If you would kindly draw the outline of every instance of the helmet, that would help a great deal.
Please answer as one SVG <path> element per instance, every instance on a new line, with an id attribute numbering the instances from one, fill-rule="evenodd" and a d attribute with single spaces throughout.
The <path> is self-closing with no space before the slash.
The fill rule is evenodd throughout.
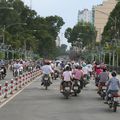
<path id="1" fill-rule="evenodd" d="M 116 71 L 114 71 L 110 74 L 114 77 L 117 75 Z"/>

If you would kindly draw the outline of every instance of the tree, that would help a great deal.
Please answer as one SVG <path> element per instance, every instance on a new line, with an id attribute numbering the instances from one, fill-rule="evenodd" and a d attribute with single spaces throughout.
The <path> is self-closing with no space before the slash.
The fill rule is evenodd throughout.
<path id="1" fill-rule="evenodd" d="M 120 1 L 118 1 L 115 7 L 112 12 L 111 12 L 107 23 L 105 27 L 104 26 L 104 30 L 102 36 L 102 44 L 103 44 L 105 48 L 107 48 L 108 51 L 112 52 L 112 59 L 113 57 L 112 61 L 113 65 L 114 65 L 116 61 L 118 61 L 120 55 L 119 56 L 120 47 L 119 49 L 120 43 L 120 26 L 119 28 L 120 24 L 120 19 L 119 21 L 120 15 Z M 115 54 L 116 54 L 117 58 L 114 63 Z"/>
<path id="2" fill-rule="evenodd" d="M 110 14 L 110 16 L 106 25 L 104 28 L 104 30 L 102 36 L 102 43 L 109 42 L 113 39 L 118 39 L 120 32 L 119 34 L 120 29 L 119 25 L 120 27 L 120 20 L 119 22 L 120 14 L 120 3 L 119 1 L 113 10 Z"/>
<path id="3" fill-rule="evenodd" d="M 74 44 L 74 43 L 78 42 L 82 42 L 83 43 L 83 47 L 88 45 L 95 40 L 96 33 L 94 27 L 93 28 L 92 24 L 89 23 L 79 22 L 72 28 L 67 28 L 65 32 L 65 37 L 67 38 L 68 42 L 72 43 L 73 46 Z"/>
<path id="4" fill-rule="evenodd" d="M 0 30 L 2 34 L 4 26 L 6 27 L 5 32 L 4 30 L 5 40 L 5 44 L 11 44 L 14 49 L 18 49 L 22 47 L 23 49 L 30 50 L 34 51 L 36 54 L 40 54 L 42 56 L 53 56 L 55 55 L 56 45 L 55 40 L 59 33 L 61 28 L 64 24 L 64 22 L 62 18 L 58 16 L 49 16 L 45 18 L 44 17 L 40 17 L 35 10 L 32 10 L 27 6 L 23 4 L 25 3 L 20 0 L 1 0 L 0 8 L 1 7 L 11 7 L 15 8 L 12 10 L 4 9 L 0 9 Z M 27 23 L 27 25 L 22 25 L 18 24 L 17 26 L 17 23 Z"/>

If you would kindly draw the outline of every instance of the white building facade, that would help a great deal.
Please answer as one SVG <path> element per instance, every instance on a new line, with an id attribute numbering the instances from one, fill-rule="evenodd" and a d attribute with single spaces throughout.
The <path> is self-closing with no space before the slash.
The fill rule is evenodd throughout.
<path id="1" fill-rule="evenodd" d="M 89 9 L 85 9 L 81 11 L 79 9 L 78 14 L 78 22 L 80 22 L 80 21 L 93 23 L 92 16 L 92 11 L 88 10 Z"/>

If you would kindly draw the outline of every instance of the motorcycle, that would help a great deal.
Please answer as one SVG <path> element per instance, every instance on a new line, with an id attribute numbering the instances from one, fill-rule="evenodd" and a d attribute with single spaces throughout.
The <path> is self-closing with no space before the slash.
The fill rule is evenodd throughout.
<path id="1" fill-rule="evenodd" d="M 102 87 L 98 92 L 98 93 L 104 101 L 106 94 L 106 88 L 107 90 L 106 86 L 102 86 Z"/>
<path id="2" fill-rule="evenodd" d="M 43 85 L 44 85 L 46 90 L 48 89 L 48 85 L 49 87 L 51 83 L 50 80 L 50 76 L 46 74 L 43 76 Z"/>
<path id="3" fill-rule="evenodd" d="M 108 97 L 108 102 L 109 108 L 113 109 L 114 113 L 115 112 L 117 111 L 117 107 L 119 107 L 120 106 L 119 102 L 119 99 L 120 95 L 119 97 L 118 93 L 111 93 L 113 94 L 109 94 Z"/>
<path id="4" fill-rule="evenodd" d="M 100 80 L 99 75 L 96 75 L 95 78 L 95 86 L 97 86 L 98 88 L 99 80 Z"/>
<path id="5" fill-rule="evenodd" d="M 6 75 L 4 72 L 4 69 L 0 69 L 0 80 L 4 79 Z"/>
<path id="6" fill-rule="evenodd" d="M 14 77 L 18 77 L 19 73 L 20 72 L 16 69 L 14 69 L 13 74 Z"/>
<path id="7" fill-rule="evenodd" d="M 74 91 L 74 95 L 77 96 L 77 93 L 78 95 L 81 91 L 80 81 L 76 80 L 73 81 L 72 90 Z"/>
<path id="8" fill-rule="evenodd" d="M 31 72 L 32 71 L 32 67 L 30 66 L 28 66 L 28 72 Z"/>
<path id="9" fill-rule="evenodd" d="M 89 85 L 89 76 L 88 75 L 84 75 L 83 80 L 83 84 L 84 88 L 88 83 Z"/>
<path id="10" fill-rule="evenodd" d="M 23 74 L 23 70 L 21 68 L 19 71 L 19 75 L 22 75 Z"/>
<path id="11" fill-rule="evenodd" d="M 56 69 L 54 72 L 54 78 L 55 80 L 59 77 L 59 73 Z"/>
<path id="12" fill-rule="evenodd" d="M 63 92 L 62 92 L 66 99 L 68 99 L 71 93 L 71 82 L 68 82 L 64 81 L 63 86 Z"/>

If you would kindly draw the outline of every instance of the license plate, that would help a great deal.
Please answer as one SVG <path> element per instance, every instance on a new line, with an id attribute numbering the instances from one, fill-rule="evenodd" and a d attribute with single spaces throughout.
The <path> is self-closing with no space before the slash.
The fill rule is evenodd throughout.
<path id="1" fill-rule="evenodd" d="M 108 97 L 111 97 L 113 95 L 109 94 Z"/>
<path id="2" fill-rule="evenodd" d="M 76 86 L 73 88 L 76 90 L 78 90 L 78 87 Z"/>
<path id="3" fill-rule="evenodd" d="M 114 97 L 114 101 L 119 101 L 119 98 L 118 97 Z"/>
<path id="4" fill-rule="evenodd" d="M 65 87 L 65 90 L 70 90 L 70 87 Z"/>
<path id="5" fill-rule="evenodd" d="M 104 92 L 106 92 L 105 88 L 103 91 Z"/>
<path id="6" fill-rule="evenodd" d="M 45 76 L 44 80 L 48 80 L 47 76 L 46 78 Z"/>
<path id="7" fill-rule="evenodd" d="M 105 85 L 103 88 L 102 86 L 102 89 L 106 89 Z"/>

